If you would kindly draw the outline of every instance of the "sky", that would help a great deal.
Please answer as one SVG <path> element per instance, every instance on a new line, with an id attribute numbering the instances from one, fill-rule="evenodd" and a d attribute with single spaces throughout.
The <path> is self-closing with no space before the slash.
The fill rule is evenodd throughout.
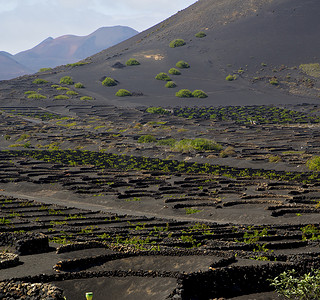
<path id="1" fill-rule="evenodd" d="M 4 51 L 14 54 L 24 50 L 30 49 L 49 37 L 55 38 L 63 35 L 70 34 L 82 36 L 87 35 L 91 33 L 100 27 L 121 25 L 131 27 L 140 32 L 158 23 L 174 14 L 178 11 L 183 9 L 196 2 L 196 0 L 89 0 L 0 0 L 0 51 Z"/>

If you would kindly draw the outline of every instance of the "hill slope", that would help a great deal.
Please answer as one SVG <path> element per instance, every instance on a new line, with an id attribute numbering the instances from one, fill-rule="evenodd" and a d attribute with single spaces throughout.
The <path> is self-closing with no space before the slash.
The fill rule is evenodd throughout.
<path id="1" fill-rule="evenodd" d="M 0 67 L 1 65 L 0 72 L 0 80 L 10 79 L 11 78 L 27 74 L 31 72 L 31 70 L 25 66 L 17 62 L 12 55 L 6 52 L 0 52 Z"/>
<path id="2" fill-rule="evenodd" d="M 121 43 L 87 59 L 88 65 L 72 68 L 61 67 L 54 69 L 55 73 L 43 75 L 52 82 L 58 82 L 62 76 L 69 75 L 76 81 L 82 81 L 87 88 L 85 92 L 97 100 L 117 105 L 218 105 L 282 103 L 293 103 L 317 101 L 320 86 L 317 78 L 320 44 L 318 37 L 320 26 L 318 19 L 320 11 L 320 3 L 316 0 L 307 0 L 303 2 L 296 0 L 201 0 L 159 24 Z M 176 82 L 177 88 L 164 88 L 165 82 L 156 80 L 155 76 L 161 72 L 167 72 L 181 60 L 187 61 L 191 67 L 187 69 L 181 69 L 181 75 L 171 75 L 171 79 Z M 210 96 L 205 99 L 181 99 L 174 96 L 178 89 L 203 90 Z M 144 96 L 136 97 L 119 98 L 114 95 L 120 87 Z M 116 87 L 103 87 L 100 80 L 104 76 L 109 76 L 119 81 Z M 141 65 L 122 68 L 113 67 L 117 62 L 124 65 L 129 58 L 136 58 Z M 183 47 L 169 48 L 169 42 L 177 38 L 186 40 Z M 201 39 L 194 36 L 201 30 L 207 35 Z M 230 74 L 237 80 L 227 81 L 226 77 Z M 310 69 L 316 68 L 316 72 L 311 77 Z M 305 63 L 305 68 L 298 67 Z"/>

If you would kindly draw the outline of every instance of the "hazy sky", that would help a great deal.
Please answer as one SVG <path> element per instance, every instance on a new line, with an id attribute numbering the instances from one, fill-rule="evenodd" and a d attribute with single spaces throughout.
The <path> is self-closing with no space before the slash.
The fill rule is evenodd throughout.
<path id="1" fill-rule="evenodd" d="M 139 31 L 142 31 L 160 22 L 175 13 L 179 10 L 183 9 L 196 2 L 196 0 L 90 0 L 0 0 L 0 51 L 6 51 L 12 54 L 31 48 L 45 39 L 50 36 L 54 38 L 65 34 L 86 35 L 94 31 L 100 27 L 119 25 L 129 26 Z"/>

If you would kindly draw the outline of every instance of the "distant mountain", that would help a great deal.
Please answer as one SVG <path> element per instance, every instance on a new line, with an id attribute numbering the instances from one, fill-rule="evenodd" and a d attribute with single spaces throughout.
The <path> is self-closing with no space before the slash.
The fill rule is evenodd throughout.
<path id="1" fill-rule="evenodd" d="M 41 68 L 48 67 L 54 67 L 65 64 L 76 62 L 101 51 L 109 47 L 119 43 L 137 34 L 138 32 L 130 27 L 122 26 L 115 26 L 113 27 L 102 27 L 89 35 L 85 36 L 66 35 L 56 38 L 49 37 L 33 48 L 14 55 L 5 52 L 5 54 L 1 54 L 0 73 L 1 74 L 0 79 L 8 79 L 19 76 L 24 74 L 36 72 Z M 10 63 L 17 63 L 16 68 L 11 67 L 8 61 L 13 61 Z"/>
<path id="2" fill-rule="evenodd" d="M 5 52 L 1 51 L 3 52 L 0 52 L 0 80 L 8 79 L 27 74 L 32 72 L 32 70 L 21 64 L 15 60 L 13 56 L 9 53 Z"/>

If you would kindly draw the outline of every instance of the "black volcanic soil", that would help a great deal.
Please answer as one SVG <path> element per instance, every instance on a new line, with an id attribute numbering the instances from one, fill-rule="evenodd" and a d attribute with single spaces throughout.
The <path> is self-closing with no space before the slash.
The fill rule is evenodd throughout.
<path id="1" fill-rule="evenodd" d="M 304 105 L 281 107 L 274 106 L 236 107 L 173 109 L 170 114 L 161 115 L 149 113 L 142 109 L 79 105 L 40 107 L 2 107 L 0 117 L 2 130 L 0 160 L 0 214 L 3 250 L 19 253 L 19 264 L 7 268 L 0 279 L 50 283 L 62 288 L 67 299 L 78 299 L 87 291 L 93 291 L 96 299 L 104 299 L 107 292 L 114 299 L 164 299 L 169 296 L 173 299 L 210 299 L 216 297 L 243 299 L 241 295 L 255 299 L 277 299 L 266 280 L 274 277 L 287 268 L 296 268 L 302 272 L 318 266 L 319 242 L 304 232 L 310 227 L 318 233 L 320 188 L 318 174 L 309 172 L 305 162 L 319 153 L 318 132 L 319 124 L 318 105 Z M 197 137 L 214 140 L 221 145 L 221 149 L 208 151 L 192 150 L 180 151 L 158 143 L 169 138 L 177 141 Z M 27 234 L 30 244 L 33 239 L 29 234 L 44 234 L 50 243 L 38 253 L 39 246 L 30 247 L 27 254 L 18 247 L 25 242 L 3 242 L 4 237 Z M 139 143 L 139 137 L 151 134 L 157 141 L 149 143 Z M 250 121 L 252 111 L 259 116 L 260 123 Z M 251 243 L 244 237 L 248 235 L 253 237 Z M 239 277 L 236 272 L 244 273 L 247 277 Z M 214 114 L 216 118 L 206 118 L 207 114 Z M 238 278 L 251 278 L 242 282 Z"/>

